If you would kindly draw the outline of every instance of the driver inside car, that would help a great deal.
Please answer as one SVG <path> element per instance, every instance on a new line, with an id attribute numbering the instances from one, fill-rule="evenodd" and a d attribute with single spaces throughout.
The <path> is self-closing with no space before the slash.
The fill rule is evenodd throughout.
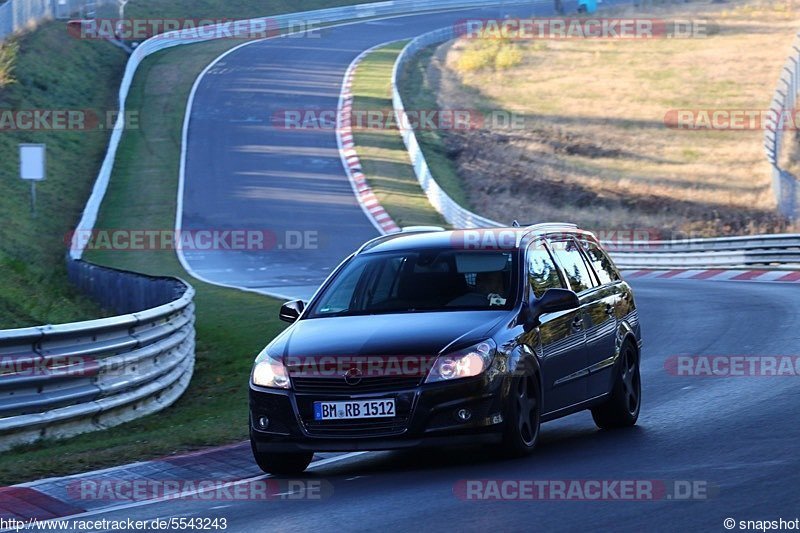
<path id="1" fill-rule="evenodd" d="M 491 271 L 489 272 L 480 272 L 476 274 L 476 278 L 474 291 L 470 292 L 452 300 L 449 304 L 451 306 L 463 307 L 475 306 L 484 307 L 503 306 L 506 302 L 505 294 L 506 290 L 502 271 Z"/>

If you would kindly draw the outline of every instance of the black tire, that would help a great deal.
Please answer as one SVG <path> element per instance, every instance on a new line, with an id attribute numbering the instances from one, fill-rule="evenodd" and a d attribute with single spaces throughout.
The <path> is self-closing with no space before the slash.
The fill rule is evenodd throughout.
<path id="1" fill-rule="evenodd" d="M 638 351 L 632 342 L 626 341 L 621 350 L 621 358 L 619 370 L 613 385 L 611 395 L 607 401 L 591 410 L 592 416 L 597 426 L 604 429 L 634 426 L 637 422 L 641 405 L 641 383 Z"/>
<path id="2" fill-rule="evenodd" d="M 511 389 L 509 393 L 504 432 L 501 447 L 502 456 L 510 457 L 520 457 L 532 453 L 539 439 L 541 419 L 541 398 L 538 379 L 533 375 L 514 378 L 511 382 Z"/>
<path id="3" fill-rule="evenodd" d="M 288 475 L 299 474 L 306 470 L 311 461 L 313 456 L 313 452 L 285 453 L 271 453 L 259 452 L 255 449 L 255 445 L 251 442 L 251 446 L 254 458 L 257 464 L 265 473 L 277 475 Z"/>

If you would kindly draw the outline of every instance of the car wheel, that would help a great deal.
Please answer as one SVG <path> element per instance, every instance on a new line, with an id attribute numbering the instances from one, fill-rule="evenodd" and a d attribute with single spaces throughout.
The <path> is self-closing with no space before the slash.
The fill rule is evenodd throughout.
<path id="1" fill-rule="evenodd" d="M 512 380 L 502 445 L 503 454 L 507 456 L 521 456 L 530 454 L 534 449 L 539 439 L 541 407 L 538 381 L 535 376 L 525 376 Z"/>
<path id="2" fill-rule="evenodd" d="M 311 461 L 313 456 L 313 452 L 285 453 L 271 453 L 259 452 L 255 449 L 255 445 L 251 442 L 254 458 L 258 466 L 266 473 L 278 475 L 288 475 L 301 473 L 307 468 Z"/>
<path id="3" fill-rule="evenodd" d="M 641 384 L 638 353 L 633 344 L 627 341 L 622 348 L 620 368 L 612 389 L 611 395 L 607 401 L 591 410 L 593 418 L 597 426 L 604 429 L 631 426 L 636 424 L 639 415 L 641 403 Z"/>

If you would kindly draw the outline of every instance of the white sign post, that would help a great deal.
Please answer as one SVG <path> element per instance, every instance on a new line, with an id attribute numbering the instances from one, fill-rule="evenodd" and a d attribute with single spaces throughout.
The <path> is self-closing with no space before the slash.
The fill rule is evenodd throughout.
<path id="1" fill-rule="evenodd" d="M 21 179 L 30 181 L 31 185 L 31 212 L 34 217 L 36 213 L 36 182 L 45 180 L 46 174 L 46 144 L 19 144 L 20 166 L 20 175 Z"/>

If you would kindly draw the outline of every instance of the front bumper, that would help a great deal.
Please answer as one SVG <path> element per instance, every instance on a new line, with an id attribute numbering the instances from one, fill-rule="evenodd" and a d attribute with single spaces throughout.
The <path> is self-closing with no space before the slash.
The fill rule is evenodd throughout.
<path id="1" fill-rule="evenodd" d="M 271 389 L 250 385 L 250 433 L 255 449 L 261 452 L 334 451 L 382 450 L 418 447 L 435 447 L 492 443 L 500 440 L 508 387 L 500 377 L 493 380 L 481 376 L 449 383 L 434 383 L 388 392 L 358 394 L 303 392 Z M 350 420 L 317 422 L 313 420 L 313 402 L 318 401 L 340 401 L 356 399 L 378 399 L 395 398 L 397 416 L 389 419 Z M 461 420 L 456 413 L 465 408 L 472 414 L 468 420 Z M 258 424 L 264 418 L 269 420 L 265 429 Z"/>

